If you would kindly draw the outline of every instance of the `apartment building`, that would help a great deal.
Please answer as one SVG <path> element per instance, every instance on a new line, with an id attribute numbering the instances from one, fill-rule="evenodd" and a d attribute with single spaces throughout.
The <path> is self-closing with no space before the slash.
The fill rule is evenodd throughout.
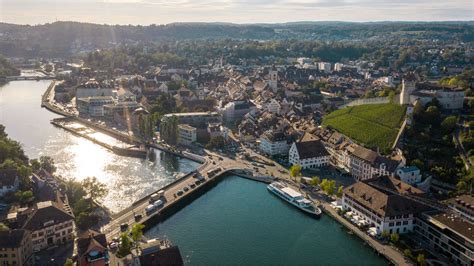
<path id="1" fill-rule="evenodd" d="M 10 230 L 0 231 L 0 265 L 25 265 L 27 266 L 34 265 L 34 258 L 33 253 L 31 232 L 27 230 L 19 229 Z"/>

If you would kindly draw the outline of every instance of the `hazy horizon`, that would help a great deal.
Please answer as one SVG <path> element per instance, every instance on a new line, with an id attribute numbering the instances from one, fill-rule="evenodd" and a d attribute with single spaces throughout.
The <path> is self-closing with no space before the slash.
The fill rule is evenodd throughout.
<path id="1" fill-rule="evenodd" d="M 309 22 L 327 21 L 332 22 L 387 22 L 391 21 L 424 22 L 451 21 L 474 21 L 474 1 L 468 0 L 441 1 L 419 0 L 402 0 L 398 1 L 382 0 L 234 0 L 84 0 L 0 0 L 0 22 L 31 25 L 48 23 L 59 21 L 87 22 L 100 24 L 141 25 L 195 22 L 212 23 L 232 23 L 243 24 L 266 23 Z"/>

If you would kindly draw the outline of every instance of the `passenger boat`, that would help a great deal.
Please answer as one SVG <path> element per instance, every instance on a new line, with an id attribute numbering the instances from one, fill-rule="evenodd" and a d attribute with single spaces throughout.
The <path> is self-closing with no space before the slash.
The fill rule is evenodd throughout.
<path id="1" fill-rule="evenodd" d="M 304 198 L 302 194 L 294 190 L 284 183 L 282 182 L 273 182 L 267 186 L 268 190 L 270 191 L 282 199 L 293 205 L 303 211 L 314 216 L 319 217 L 322 213 L 321 209 L 314 205 L 313 202 L 305 198 Z"/>

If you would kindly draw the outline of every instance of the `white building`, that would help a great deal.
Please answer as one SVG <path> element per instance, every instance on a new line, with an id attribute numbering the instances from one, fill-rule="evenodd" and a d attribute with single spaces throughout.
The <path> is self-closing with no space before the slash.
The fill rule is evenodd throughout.
<path id="1" fill-rule="evenodd" d="M 197 136 L 197 129 L 194 127 L 190 126 L 186 124 L 179 124 L 178 127 L 178 143 L 182 145 L 189 145 L 195 142 L 196 142 Z"/>
<path id="2" fill-rule="evenodd" d="M 281 110 L 281 106 L 279 102 L 275 99 L 272 99 L 271 101 L 267 103 L 266 108 L 268 112 L 276 114 L 280 114 Z"/>
<path id="3" fill-rule="evenodd" d="M 17 172 L 13 170 L 1 170 L 0 173 L 0 197 L 4 196 L 6 193 L 10 192 L 14 192 L 18 190 L 19 186 L 19 180 Z"/>
<path id="4" fill-rule="evenodd" d="M 275 67 L 273 69 L 269 71 L 270 80 L 269 78 L 268 82 L 269 86 L 272 90 L 272 91 L 276 92 L 278 88 L 278 72 Z"/>
<path id="5" fill-rule="evenodd" d="M 81 116 L 91 116 L 98 117 L 103 116 L 105 115 L 104 108 L 105 105 L 109 105 L 115 103 L 113 97 L 109 96 L 98 96 L 94 97 L 80 98 L 76 100 L 77 108 Z"/>
<path id="6" fill-rule="evenodd" d="M 419 169 L 415 166 L 410 166 L 408 167 L 402 167 L 398 169 L 397 169 L 396 173 L 400 180 L 411 185 L 414 185 L 420 182 L 421 182 L 422 177 Z"/>
<path id="7" fill-rule="evenodd" d="M 342 70 L 344 66 L 342 63 L 335 63 L 334 67 L 334 71 L 338 71 L 336 72 L 342 71 Z"/>
<path id="8" fill-rule="evenodd" d="M 388 193 L 382 189 L 374 187 L 370 183 L 362 182 L 358 182 L 344 189 L 342 200 L 342 208 L 358 221 L 362 221 L 370 227 L 374 227 L 377 234 L 381 234 L 382 232 L 402 234 L 410 232 L 414 230 L 414 215 L 420 210 L 420 206 L 414 202 L 397 194 Z M 402 184 L 393 179 L 386 177 L 380 182 L 386 182 L 396 186 L 400 186 L 399 191 L 403 190 L 405 192 L 409 191 L 420 192 L 416 189 L 406 184 Z"/>
<path id="9" fill-rule="evenodd" d="M 326 73 L 330 73 L 331 71 L 331 63 L 323 62 L 319 62 L 318 64 L 318 68 L 319 70 L 324 72 Z"/>
<path id="10" fill-rule="evenodd" d="M 465 95 L 463 89 L 456 87 L 444 86 L 432 83 L 417 83 L 413 80 L 407 79 L 408 80 L 402 79 L 402 89 L 400 97 L 400 105 L 409 104 L 414 105 L 417 100 L 424 106 L 435 98 L 439 101 L 441 108 L 448 110 L 453 110 L 462 109 Z"/>
<path id="11" fill-rule="evenodd" d="M 308 140 L 303 138 L 298 141 L 293 143 L 289 151 L 289 161 L 291 165 L 300 165 L 304 169 L 313 169 L 329 165 L 330 155 L 325 148 L 321 141 L 312 139 Z"/>
<path id="12" fill-rule="evenodd" d="M 33 250 L 38 251 L 48 247 L 64 245 L 66 243 L 74 240 L 74 216 L 64 210 L 59 203 L 49 201 L 37 202 L 34 206 L 15 213 L 10 213 L 7 219 L 9 223 L 16 223 L 23 229 L 31 231 L 32 237 Z"/>
<path id="13" fill-rule="evenodd" d="M 260 136 L 260 143 L 259 147 L 262 152 L 266 154 L 271 156 L 278 155 L 287 154 L 289 149 L 288 139 L 287 138 L 283 132 L 278 132 L 274 133 L 273 131 L 266 131 L 265 133 Z"/>
<path id="14" fill-rule="evenodd" d="M 400 166 L 400 162 L 390 159 L 380 155 L 376 152 L 365 148 L 357 144 L 351 144 L 347 147 L 347 151 L 349 156 L 348 164 L 349 162 L 348 169 L 352 176 L 358 180 L 364 180 L 373 178 L 381 176 L 390 176 L 394 175 L 396 169 Z"/>
<path id="15" fill-rule="evenodd" d="M 313 60 L 309 58 L 303 57 L 299 57 L 301 58 L 297 58 L 297 60 L 296 60 L 298 64 L 302 66 L 306 64 L 312 64 L 313 62 Z"/>
<path id="16" fill-rule="evenodd" d="M 248 101 L 234 101 L 227 103 L 221 110 L 224 121 L 228 122 L 232 122 L 241 119 L 248 113 L 252 111 L 257 109 L 257 107 L 252 102 Z"/>

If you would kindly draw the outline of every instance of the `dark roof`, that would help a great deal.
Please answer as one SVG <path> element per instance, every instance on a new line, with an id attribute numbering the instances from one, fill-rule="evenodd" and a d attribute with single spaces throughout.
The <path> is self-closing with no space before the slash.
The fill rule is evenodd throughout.
<path id="1" fill-rule="evenodd" d="M 7 186 L 13 186 L 18 175 L 16 170 L 12 170 L 6 169 L 8 170 L 0 170 L 0 187 Z"/>
<path id="2" fill-rule="evenodd" d="M 437 227 L 445 234 L 456 239 L 460 238 L 452 235 L 454 234 L 462 236 L 472 243 L 474 240 L 474 236 L 473 223 L 465 219 L 458 214 L 453 211 L 449 210 L 445 212 L 438 211 L 426 212 L 420 216 Z M 467 241 L 465 245 L 469 245 Z"/>
<path id="3" fill-rule="evenodd" d="M 384 188 L 388 190 L 389 191 L 396 191 L 397 193 L 404 194 L 421 195 L 425 194 L 423 191 L 404 182 L 394 177 L 390 176 L 381 176 L 383 177 L 379 177 L 372 179 L 371 179 L 364 181 L 370 185 L 375 186 L 379 188 Z"/>
<path id="4" fill-rule="evenodd" d="M 27 230 L 19 229 L 13 229 L 15 230 L 10 230 L 0 231 L 0 248 L 17 248 L 21 246 L 21 243 L 23 239 L 28 232 Z"/>
<path id="5" fill-rule="evenodd" d="M 81 256 L 86 252 L 87 252 L 88 248 L 93 241 L 95 245 L 103 246 L 101 247 L 105 249 L 107 248 L 107 242 L 105 234 L 99 233 L 93 230 L 87 230 L 80 236 L 79 237 L 77 241 L 78 255 Z"/>
<path id="6" fill-rule="evenodd" d="M 367 209 L 370 209 L 382 217 L 393 216 L 418 213 L 421 210 L 420 205 L 413 201 L 395 194 L 387 194 L 363 182 L 358 182 L 344 189 L 344 194 L 349 196 Z"/>
<path id="7" fill-rule="evenodd" d="M 59 204 L 55 202 L 50 201 L 41 202 L 37 203 L 33 210 L 33 212 L 29 215 L 22 228 L 34 231 L 44 228 L 44 224 L 49 221 L 54 221 L 54 224 L 62 223 L 68 221 L 73 220 L 74 217 L 61 208 Z"/>
<path id="8" fill-rule="evenodd" d="M 184 265 L 184 263 L 179 250 L 178 246 L 174 246 L 169 248 L 159 250 L 155 252 L 149 253 L 145 255 L 140 255 L 140 265 L 145 266 L 171 265 Z"/>
<path id="9" fill-rule="evenodd" d="M 322 143 L 318 140 L 313 140 L 315 141 L 311 141 L 295 142 L 296 146 L 299 156 L 300 159 L 305 159 L 318 157 L 325 156 L 329 156 L 329 154 Z"/>

